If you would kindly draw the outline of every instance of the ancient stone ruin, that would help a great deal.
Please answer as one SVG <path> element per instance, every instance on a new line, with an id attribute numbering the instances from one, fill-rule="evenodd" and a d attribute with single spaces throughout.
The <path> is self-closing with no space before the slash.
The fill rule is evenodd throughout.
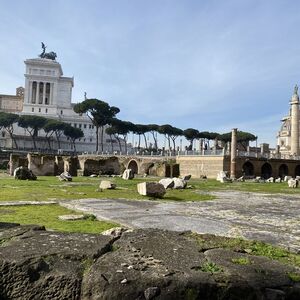
<path id="1" fill-rule="evenodd" d="M 50 232 L 39 226 L 18 226 L 14 224 L 0 223 L 0 299 L 72 299 L 76 300 L 109 299 L 159 299 L 163 300 L 184 299 L 200 299 L 204 300 L 223 299 L 300 299 L 299 283 L 295 280 L 300 269 L 262 256 L 250 255 L 242 247 L 233 250 L 222 248 L 222 244 L 230 244 L 231 239 L 206 235 L 196 235 L 189 232 L 181 233 L 154 229 L 136 230 L 124 233 L 118 229 L 118 234 L 109 235 Z"/>

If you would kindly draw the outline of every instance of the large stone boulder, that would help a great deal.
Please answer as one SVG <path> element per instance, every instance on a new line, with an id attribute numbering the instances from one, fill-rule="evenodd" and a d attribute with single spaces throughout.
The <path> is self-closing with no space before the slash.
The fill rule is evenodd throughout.
<path id="1" fill-rule="evenodd" d="M 297 188 L 298 186 L 298 180 L 296 179 L 289 179 L 288 182 L 288 187 L 291 188 Z"/>
<path id="2" fill-rule="evenodd" d="M 36 180 L 37 178 L 29 168 L 22 166 L 17 168 L 14 171 L 14 178 L 20 180 Z"/>
<path id="3" fill-rule="evenodd" d="M 266 257 L 253 255 L 250 250 L 257 249 L 256 243 L 238 244 L 230 248 L 230 245 L 235 245 L 230 238 L 220 237 L 212 235 L 199 235 L 188 232 L 175 232 L 156 229 L 142 229 L 129 232 L 121 232 L 119 236 L 110 235 L 48 232 L 41 226 L 21 226 L 10 224 L 6 225 L 0 222 L 0 299 L 61 299 L 85 300 L 100 299 L 148 300 L 199 299 L 203 300 L 220 299 L 266 299 L 300 299 L 299 276 L 299 268 Z"/>
<path id="4" fill-rule="evenodd" d="M 112 181 L 106 180 L 102 180 L 100 183 L 99 188 L 103 190 L 108 189 L 114 189 L 116 188 L 116 184 L 111 182 Z"/>
<path id="5" fill-rule="evenodd" d="M 145 182 L 137 184 L 137 189 L 139 194 L 144 196 L 148 196 L 156 198 L 162 198 L 166 192 L 166 190 L 162 184 L 155 182 Z"/>
<path id="6" fill-rule="evenodd" d="M 292 176 L 284 176 L 284 182 L 288 182 L 291 178 L 292 180 Z"/>
<path id="7" fill-rule="evenodd" d="M 189 181 L 191 179 L 192 175 L 190 173 L 189 175 L 185 175 L 183 178 L 184 181 Z"/>
<path id="8" fill-rule="evenodd" d="M 72 181 L 72 175 L 71 177 L 70 173 L 66 172 L 62 172 L 64 173 L 61 173 L 58 177 L 60 181 Z"/>
<path id="9" fill-rule="evenodd" d="M 183 189 L 187 186 L 187 182 L 183 179 L 174 177 L 172 180 L 173 180 L 174 184 L 173 189 Z"/>
<path id="10" fill-rule="evenodd" d="M 163 185 L 165 189 L 170 189 L 174 187 L 174 180 L 171 178 L 164 178 L 160 180 L 159 183 Z"/>
<path id="11" fill-rule="evenodd" d="M 134 174 L 131 169 L 126 169 L 123 173 L 122 178 L 125 180 L 130 180 L 134 178 Z"/>

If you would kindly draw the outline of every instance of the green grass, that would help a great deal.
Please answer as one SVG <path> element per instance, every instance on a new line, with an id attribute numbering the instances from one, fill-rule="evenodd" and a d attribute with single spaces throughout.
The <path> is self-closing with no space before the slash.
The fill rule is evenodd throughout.
<path id="1" fill-rule="evenodd" d="M 188 183 L 195 185 L 195 187 L 202 191 L 210 192 L 211 191 L 222 191 L 226 190 L 241 191 L 250 192 L 265 193 L 276 194 L 280 193 L 285 194 L 300 194 L 300 188 L 293 189 L 289 188 L 287 182 L 275 183 L 256 183 L 247 181 L 245 182 L 221 183 L 213 179 L 203 180 L 199 180 L 193 179 Z"/>
<path id="2" fill-rule="evenodd" d="M 251 261 L 247 258 L 242 257 L 240 258 L 233 258 L 232 261 L 234 264 L 245 265 L 250 265 L 251 263 Z"/>
<path id="3" fill-rule="evenodd" d="M 106 199 L 118 199 L 122 198 L 129 199 L 151 199 L 146 197 L 139 195 L 136 187 L 138 183 L 146 181 L 157 181 L 157 178 L 136 178 L 132 180 L 124 180 L 118 177 L 112 178 L 101 178 L 79 177 L 74 177 L 72 182 L 60 182 L 55 176 L 39 176 L 37 181 L 27 181 L 15 180 L 13 177 L 3 176 L 0 179 L 0 201 L 37 200 L 35 201 L 59 200 L 93 198 Z M 199 194 L 196 188 L 195 189 L 175 190 L 168 190 L 163 200 L 166 201 L 170 200 L 175 201 L 198 201 L 215 199 L 213 196 L 206 194 Z M 99 184 L 101 180 L 110 180 L 117 184 L 117 188 L 114 190 L 99 190 Z"/>
<path id="4" fill-rule="evenodd" d="M 58 217 L 60 215 L 75 214 L 82 214 L 77 212 L 70 210 L 55 204 L 50 205 L 36 205 L 14 206 L 6 206 L 0 207 L 0 216 L 1 222 L 8 222 L 19 223 L 23 225 L 30 224 L 40 225 L 44 225 L 47 230 L 51 230 L 69 232 L 94 233 L 99 233 L 110 228 L 118 226 L 117 224 L 103 221 L 99 221 L 89 216 L 83 220 L 65 221 L 59 220 Z"/>
<path id="5" fill-rule="evenodd" d="M 222 272 L 222 269 L 214 263 L 212 262 L 207 262 L 203 264 L 199 269 L 204 272 L 207 272 L 212 274 L 215 273 Z"/>
<path id="6" fill-rule="evenodd" d="M 199 247 L 199 251 L 204 251 L 210 249 L 219 248 L 223 248 L 232 250 L 237 252 L 246 253 L 251 254 L 249 255 L 263 256 L 267 257 L 271 259 L 277 260 L 283 263 L 290 264 L 294 266 L 300 267 L 300 255 L 298 254 L 292 253 L 284 249 L 277 247 L 271 245 L 263 242 L 258 241 L 254 241 L 244 240 L 240 238 L 229 238 L 220 236 L 216 236 L 207 234 L 201 235 L 194 233 L 188 233 L 187 235 L 198 243 Z"/>
<path id="7" fill-rule="evenodd" d="M 104 199 L 108 198 L 113 199 L 120 199 L 120 198 L 141 200 L 142 199 L 151 199 L 138 194 L 136 186 L 138 183 L 146 181 L 158 181 L 160 178 L 135 178 L 132 180 L 124 180 L 118 177 L 112 178 L 101 178 L 79 177 L 74 177 L 72 182 L 60 182 L 55 176 L 39 176 L 37 181 L 24 181 L 16 180 L 11 177 L 2 175 L 0 178 L 0 201 L 35 200 L 39 201 L 48 200 L 61 200 L 76 199 L 93 198 Z M 192 189 L 176 190 L 168 190 L 162 201 L 202 201 L 215 199 L 209 192 L 216 191 L 232 190 L 252 192 L 269 193 L 300 194 L 300 188 L 296 189 L 292 189 L 288 188 L 287 183 L 257 183 L 245 182 L 221 183 L 211 179 L 209 180 L 191 179 L 188 184 L 192 186 Z M 112 180 L 118 187 L 114 190 L 106 190 L 100 191 L 99 186 L 100 180 Z"/>
<path id="8" fill-rule="evenodd" d="M 300 282 L 300 274 L 298 273 L 288 273 L 289 278 L 293 281 L 296 282 Z"/>

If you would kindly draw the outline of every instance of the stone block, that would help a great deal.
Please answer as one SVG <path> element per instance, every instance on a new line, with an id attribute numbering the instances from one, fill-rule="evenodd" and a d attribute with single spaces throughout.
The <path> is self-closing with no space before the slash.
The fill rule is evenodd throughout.
<path id="1" fill-rule="evenodd" d="M 168 188 L 170 189 L 174 187 L 174 180 L 170 178 L 164 178 L 160 180 L 159 183 L 163 185 L 165 189 L 169 189 Z"/>
<path id="2" fill-rule="evenodd" d="M 108 180 L 102 180 L 100 183 L 99 188 L 102 189 L 114 189 L 116 188 L 116 184 L 115 184 Z"/>
<path id="3" fill-rule="evenodd" d="M 166 192 L 166 190 L 162 184 L 155 182 L 145 182 L 137 184 L 137 189 L 139 194 L 144 196 L 148 196 L 156 198 L 162 198 Z"/>
<path id="4" fill-rule="evenodd" d="M 131 169 L 126 169 L 123 173 L 122 178 L 126 180 L 130 180 L 134 178 L 134 174 Z"/>

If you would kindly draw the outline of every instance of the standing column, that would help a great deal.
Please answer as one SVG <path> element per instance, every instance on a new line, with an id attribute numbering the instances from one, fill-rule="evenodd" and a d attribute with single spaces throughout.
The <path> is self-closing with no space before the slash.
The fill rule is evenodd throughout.
<path id="1" fill-rule="evenodd" d="M 237 139 L 237 128 L 233 128 L 235 129 L 232 129 L 231 144 L 231 159 L 230 176 L 233 179 L 237 178 L 236 177 L 236 157 Z"/>
<path id="2" fill-rule="evenodd" d="M 294 95 L 293 95 L 290 103 L 291 105 L 291 150 L 290 154 L 293 155 L 299 155 L 299 97 L 297 93 L 298 91 L 298 86 L 296 85 L 294 89 Z"/>
<path id="3" fill-rule="evenodd" d="M 35 104 L 38 104 L 39 102 L 39 87 L 40 83 L 38 81 L 36 84 L 36 97 Z"/>
<path id="4" fill-rule="evenodd" d="M 28 86 L 29 93 L 27 103 L 31 103 L 30 104 L 33 102 L 32 99 L 33 82 L 31 81 L 29 81 Z"/>
<path id="5" fill-rule="evenodd" d="M 49 104 L 52 105 L 53 103 L 53 98 L 52 100 L 53 94 L 53 83 L 50 83 L 50 89 L 49 100 Z"/>
<path id="6" fill-rule="evenodd" d="M 43 82 L 43 97 L 42 104 L 45 104 L 46 88 L 46 84 L 47 83 Z"/>

